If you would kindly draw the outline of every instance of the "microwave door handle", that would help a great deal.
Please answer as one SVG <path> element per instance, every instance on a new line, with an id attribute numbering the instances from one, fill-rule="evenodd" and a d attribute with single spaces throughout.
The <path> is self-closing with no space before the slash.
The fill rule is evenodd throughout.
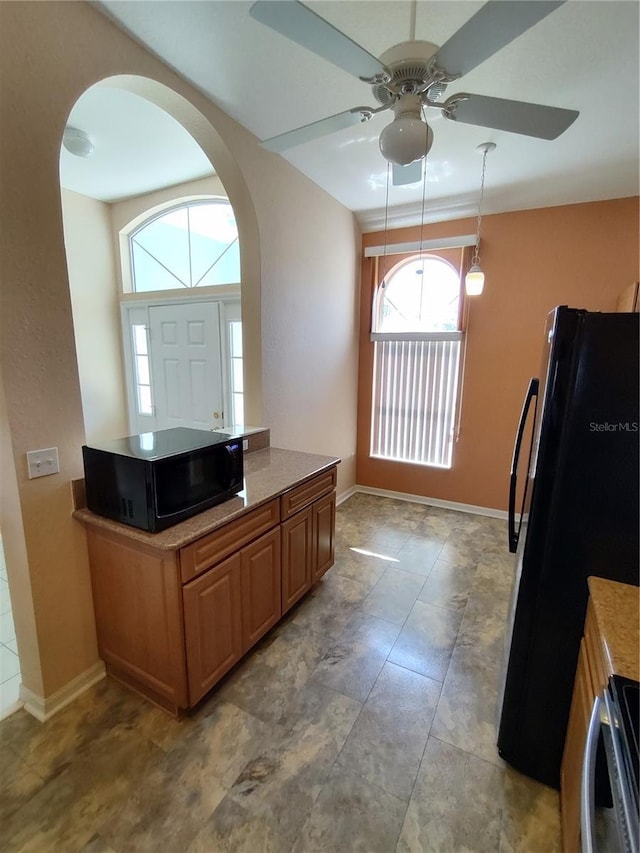
<path id="1" fill-rule="evenodd" d="M 581 790 L 581 831 L 582 853 L 595 853 L 595 780 L 596 758 L 597 749 L 600 732 L 603 722 L 604 703 L 601 697 L 596 697 L 593 708 L 586 737 L 582 771 Z"/>
<path id="2" fill-rule="evenodd" d="M 530 381 L 525 398 L 516 437 L 510 475 L 508 515 L 508 531 L 509 549 L 511 553 L 516 553 L 520 533 L 516 529 L 515 517 L 516 505 L 517 473 L 522 442 L 530 408 L 532 401 L 538 397 L 539 380 L 534 377 Z M 520 525 L 522 522 L 522 514 L 521 512 Z M 529 476 L 527 471 L 524 476 Z"/>
<path id="3" fill-rule="evenodd" d="M 238 468 L 237 455 L 233 448 L 228 445 L 225 446 L 226 456 L 226 467 L 227 481 L 224 487 L 228 488 L 235 480 L 238 472 Z"/>

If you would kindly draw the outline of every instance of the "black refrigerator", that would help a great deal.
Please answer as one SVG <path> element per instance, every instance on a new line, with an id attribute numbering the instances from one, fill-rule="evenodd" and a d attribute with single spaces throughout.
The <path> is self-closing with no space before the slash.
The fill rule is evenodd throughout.
<path id="1" fill-rule="evenodd" d="M 597 313 L 560 306 L 549 315 L 545 332 L 543 364 L 540 375 L 529 383 L 515 444 L 509 496 L 509 546 L 516 555 L 516 569 L 508 626 L 498 745 L 499 754 L 519 772 L 558 789 L 563 748 L 588 597 L 587 577 L 593 575 L 638 586 L 639 568 L 639 314 Z"/>

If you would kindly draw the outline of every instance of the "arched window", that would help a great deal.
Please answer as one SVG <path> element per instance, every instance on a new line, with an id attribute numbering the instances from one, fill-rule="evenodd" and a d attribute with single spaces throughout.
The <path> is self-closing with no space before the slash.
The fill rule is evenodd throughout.
<path id="1" fill-rule="evenodd" d="M 460 280 L 459 272 L 450 263 L 436 256 L 428 255 L 424 257 L 415 257 L 402 261 L 392 269 L 378 289 L 377 312 L 374 322 L 374 331 L 382 333 L 431 333 L 459 330 Z"/>
<path id="2" fill-rule="evenodd" d="M 132 285 L 133 292 L 147 292 L 240 283 L 240 260 L 236 222 L 232 207 L 226 198 L 183 203 L 150 218 L 129 235 Z"/>
<path id="3" fill-rule="evenodd" d="M 374 457 L 404 462 L 447 468 L 451 467 L 457 405 L 462 334 L 461 327 L 461 272 L 444 258 L 430 254 L 406 258 L 393 267 L 376 289 L 373 304 L 371 337 L 374 343 L 374 357 L 370 454 Z"/>

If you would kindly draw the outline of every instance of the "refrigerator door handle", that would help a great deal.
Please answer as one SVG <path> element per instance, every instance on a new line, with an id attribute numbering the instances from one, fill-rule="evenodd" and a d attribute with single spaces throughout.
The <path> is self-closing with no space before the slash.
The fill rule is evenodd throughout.
<path id="1" fill-rule="evenodd" d="M 512 461 L 510 479 L 508 514 L 508 529 L 509 549 L 511 553 L 516 553 L 520 529 L 516 530 L 515 514 L 516 505 L 517 472 L 523 437 L 532 401 L 538 396 L 539 386 L 539 379 L 534 377 L 530 381 L 524 402 L 516 437 Z M 522 523 L 522 513 L 524 509 L 524 496 L 523 500 L 520 523 Z"/>

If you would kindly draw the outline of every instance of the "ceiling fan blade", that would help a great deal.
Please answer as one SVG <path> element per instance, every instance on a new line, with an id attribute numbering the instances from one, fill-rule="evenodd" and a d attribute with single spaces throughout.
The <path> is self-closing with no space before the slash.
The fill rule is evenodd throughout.
<path id="1" fill-rule="evenodd" d="M 256 20 L 357 77 L 367 79 L 381 75 L 386 76 L 386 69 L 378 59 L 303 4 L 294 0 L 258 0 L 250 7 L 249 14 Z"/>
<path id="2" fill-rule="evenodd" d="M 511 132 L 549 140 L 555 139 L 565 131 L 579 115 L 578 111 L 536 104 L 478 95 L 454 95 L 449 100 L 452 108 L 443 110 L 445 117 L 459 122 Z"/>
<path id="3" fill-rule="evenodd" d="M 267 150 L 278 153 L 298 145 L 306 143 L 340 130 L 360 123 L 364 120 L 361 113 L 357 109 L 343 112 L 314 122 L 262 141 L 261 145 Z"/>
<path id="4" fill-rule="evenodd" d="M 436 62 L 439 67 L 452 77 L 464 75 L 500 50 L 563 4 L 567 0 L 489 0 L 479 11 L 456 32 L 439 50 L 436 57 Z"/>
<path id="5" fill-rule="evenodd" d="M 392 163 L 392 186 L 402 186 L 419 182 L 422 178 L 423 160 L 419 160 L 404 166 Z"/>

